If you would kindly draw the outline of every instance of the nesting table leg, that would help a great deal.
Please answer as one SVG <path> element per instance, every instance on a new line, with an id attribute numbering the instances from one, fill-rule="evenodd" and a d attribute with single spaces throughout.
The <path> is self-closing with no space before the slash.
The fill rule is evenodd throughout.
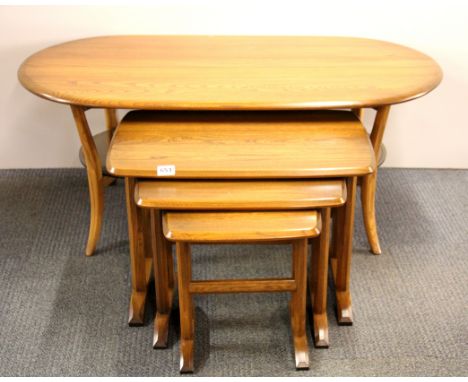
<path id="1" fill-rule="evenodd" d="M 293 277 L 296 281 L 296 290 L 291 293 L 290 307 L 291 325 L 294 344 L 296 367 L 298 369 L 309 369 L 309 354 L 308 343 L 306 333 L 306 307 L 307 281 L 307 261 L 308 239 L 293 240 L 292 270 L 293 272 Z"/>
<path id="2" fill-rule="evenodd" d="M 352 243 L 354 227 L 354 217 L 357 177 L 347 178 L 347 201 L 344 206 L 336 209 L 334 226 L 339 226 L 334 229 L 334 251 L 331 262 L 336 294 L 338 324 L 342 325 L 352 325 L 352 309 L 350 289 L 350 279 L 352 248 Z"/>
<path id="3" fill-rule="evenodd" d="M 148 251 L 148 244 L 145 245 L 145 236 L 149 235 L 143 230 L 149 226 L 145 221 L 145 213 L 142 209 L 138 208 L 134 200 L 134 194 L 135 182 L 134 178 L 125 177 L 125 186 L 128 226 L 130 254 L 131 276 L 131 294 L 129 310 L 129 318 L 128 322 L 131 326 L 144 324 L 144 315 L 147 296 L 148 285 L 152 275 L 152 258 L 147 255 Z"/>
<path id="4" fill-rule="evenodd" d="M 181 242 L 176 243 L 178 278 L 180 321 L 181 338 L 180 339 L 180 372 L 193 372 L 193 363 L 194 353 L 193 349 L 194 343 L 194 314 L 192 298 L 189 288 L 192 276 L 191 263 L 191 256 L 190 247 L 187 243 Z"/>
<path id="5" fill-rule="evenodd" d="M 173 297 L 173 271 L 171 245 L 165 238 L 162 230 L 161 217 L 161 212 L 158 210 L 150 209 L 151 221 L 150 225 L 152 234 L 150 239 L 154 265 L 155 281 L 156 305 L 156 311 L 154 323 L 153 348 L 165 348 L 167 344 L 170 314 L 171 314 Z"/>
<path id="6" fill-rule="evenodd" d="M 314 343 L 315 347 L 324 348 L 329 348 L 327 309 L 328 263 L 330 235 L 330 208 L 322 208 L 322 228 L 320 236 L 316 238 L 313 244 L 309 274 L 309 287 L 313 316 L 313 321 Z"/>

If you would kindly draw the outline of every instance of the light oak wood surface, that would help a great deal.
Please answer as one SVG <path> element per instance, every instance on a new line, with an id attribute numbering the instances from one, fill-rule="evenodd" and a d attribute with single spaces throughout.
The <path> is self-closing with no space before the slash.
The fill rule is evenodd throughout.
<path id="1" fill-rule="evenodd" d="M 335 177 L 366 175 L 374 171 L 376 165 L 373 150 L 367 134 L 359 121 L 352 112 L 342 111 L 250 112 L 169 112 L 132 111 L 124 117 L 113 138 L 107 159 L 107 169 L 113 175 L 157 178 L 157 166 L 174 166 L 174 174 L 169 178 L 256 178 L 290 178 Z"/>
<path id="2" fill-rule="evenodd" d="M 19 69 L 19 78 L 22 84 L 33 93 L 53 101 L 93 107 L 132 109 L 210 109 L 214 110 L 249 109 L 301 109 L 358 108 L 398 103 L 421 96 L 435 88 L 442 78 L 441 69 L 433 59 L 413 49 L 388 42 L 361 38 L 341 37 L 287 36 L 104 36 L 71 41 L 44 49 L 28 58 Z"/>
<path id="3" fill-rule="evenodd" d="M 277 209 L 282 210 L 301 209 L 336 206 L 344 204 L 346 197 L 346 185 L 344 180 L 338 179 L 328 179 L 326 180 L 293 180 L 279 181 L 275 180 L 255 181 L 206 181 L 202 180 L 192 181 L 141 181 L 136 183 L 135 200 L 138 206 L 143 207 L 167 210 L 257 210 L 272 210 Z"/>
<path id="4" fill-rule="evenodd" d="M 321 226 L 319 217 L 316 211 L 301 211 L 251 212 L 170 212 L 163 214 L 163 226 L 164 236 L 171 241 L 198 242 L 222 242 L 255 241 L 288 240 L 303 237 L 314 237 L 319 234 Z"/>

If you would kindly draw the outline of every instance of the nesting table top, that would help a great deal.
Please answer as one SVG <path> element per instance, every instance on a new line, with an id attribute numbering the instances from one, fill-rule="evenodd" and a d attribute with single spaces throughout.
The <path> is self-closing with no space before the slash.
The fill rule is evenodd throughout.
<path id="1" fill-rule="evenodd" d="M 419 97 L 436 87 L 442 77 L 441 69 L 433 59 L 413 49 L 387 42 L 361 38 L 339 37 L 287 36 L 109 36 L 76 40 L 47 48 L 29 57 L 22 65 L 18 73 L 21 83 L 31 92 L 53 101 L 82 106 L 123 109 L 222 110 L 326 109 L 371 107 L 402 102 Z"/>
<path id="2" fill-rule="evenodd" d="M 119 176 L 144 177 L 168 179 L 248 179 L 336 177 L 365 175 L 375 170 L 375 156 L 367 134 L 359 120 L 352 112 L 342 111 L 209 112 L 133 111 L 124 118 L 115 133 L 107 156 L 107 169 L 111 174 Z"/>

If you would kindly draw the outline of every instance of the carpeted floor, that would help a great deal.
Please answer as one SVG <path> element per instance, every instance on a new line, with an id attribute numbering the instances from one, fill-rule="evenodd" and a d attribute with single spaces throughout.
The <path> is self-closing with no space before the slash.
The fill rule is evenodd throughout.
<path id="1" fill-rule="evenodd" d="M 355 324 L 350 327 L 338 327 L 333 312 L 333 297 L 329 299 L 330 349 L 310 349 L 311 367 L 309 371 L 295 371 L 287 310 L 288 295 L 284 294 L 212 295 L 196 297 L 196 376 L 375 376 L 468 375 L 467 328 L 468 274 L 468 170 L 417 170 L 383 169 L 380 173 L 377 210 L 383 254 L 375 257 L 368 252 L 359 204 L 357 208 L 352 278 L 352 286 Z M 178 376 L 178 335 L 177 322 L 171 326 L 168 350 L 152 350 L 152 306 L 148 310 L 148 324 L 142 328 L 128 327 L 126 323 L 130 282 L 126 218 L 122 181 L 106 190 L 106 205 L 102 239 L 95 257 L 85 258 L 84 249 L 88 226 L 88 196 L 86 175 L 83 169 L 55 170 L 1 170 L 0 178 L 0 376 Z M 219 246 L 215 247 L 196 247 L 194 251 L 194 272 L 196 277 L 230 277 L 242 274 L 246 277 L 289 274 L 289 248 L 282 246 Z"/>

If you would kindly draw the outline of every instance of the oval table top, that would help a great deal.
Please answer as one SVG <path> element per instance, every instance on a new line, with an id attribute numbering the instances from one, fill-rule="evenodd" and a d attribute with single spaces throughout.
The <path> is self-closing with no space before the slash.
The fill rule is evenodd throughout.
<path id="1" fill-rule="evenodd" d="M 111 108 L 180 110 L 185 109 L 228 110 L 320 109 L 373 107 L 403 102 L 423 95 L 435 88 L 442 79 L 442 70 L 432 58 L 413 49 L 387 42 L 361 38 L 292 36 L 149 36 L 111 36 L 82 39 L 50 47 L 30 56 L 19 69 L 19 80 L 30 91 L 51 101 L 90 107 Z"/>

